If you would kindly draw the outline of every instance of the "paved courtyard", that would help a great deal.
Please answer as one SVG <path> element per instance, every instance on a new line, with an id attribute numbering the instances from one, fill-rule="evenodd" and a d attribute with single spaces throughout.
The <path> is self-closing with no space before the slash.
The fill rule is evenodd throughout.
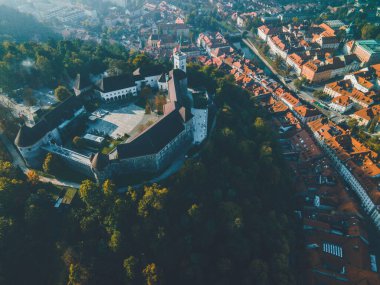
<path id="1" fill-rule="evenodd" d="M 124 136 L 126 134 L 130 135 L 131 131 L 140 124 L 142 123 L 145 115 L 145 110 L 133 104 L 127 106 L 116 109 L 112 109 L 102 108 L 102 109 L 110 112 L 102 118 L 97 118 L 89 124 L 88 132 L 97 134 L 102 135 L 108 135 L 114 139 Z"/>

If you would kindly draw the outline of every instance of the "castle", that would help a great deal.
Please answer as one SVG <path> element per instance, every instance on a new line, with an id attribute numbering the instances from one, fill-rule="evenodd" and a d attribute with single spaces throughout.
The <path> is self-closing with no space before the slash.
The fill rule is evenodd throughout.
<path id="1" fill-rule="evenodd" d="M 157 173 L 169 166 L 176 158 L 193 144 L 197 144 L 204 140 L 207 134 L 207 119 L 208 113 L 207 108 L 203 110 L 194 109 L 190 104 L 186 68 L 186 56 L 180 50 L 174 50 L 174 69 L 167 73 L 142 78 L 138 74 L 134 74 L 135 82 L 130 78 L 119 77 L 115 78 L 106 78 L 101 81 L 96 90 L 100 98 L 104 101 L 121 99 L 128 95 L 137 96 L 143 82 L 151 87 L 168 92 L 167 102 L 163 107 L 163 115 L 155 123 L 139 134 L 121 143 L 108 154 L 104 154 L 100 152 L 90 154 L 78 153 L 62 145 L 70 137 L 77 126 L 86 116 L 86 110 L 78 96 L 83 91 L 87 91 L 87 86 L 79 83 L 74 86 L 74 90 L 77 96 L 73 96 L 69 98 L 47 114 L 35 125 L 31 127 L 24 125 L 20 127 L 15 143 L 28 166 L 35 168 L 41 167 L 44 158 L 48 152 L 55 154 L 73 169 L 101 181 L 114 175 L 144 172 L 145 173 Z"/>

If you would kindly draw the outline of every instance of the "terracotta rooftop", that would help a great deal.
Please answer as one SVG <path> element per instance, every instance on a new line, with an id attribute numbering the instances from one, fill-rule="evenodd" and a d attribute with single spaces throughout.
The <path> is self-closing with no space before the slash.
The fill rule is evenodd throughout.
<path id="1" fill-rule="evenodd" d="M 291 94 L 287 92 L 286 92 L 280 97 L 294 107 L 298 105 L 300 101 L 295 97 Z"/>
<path id="2" fill-rule="evenodd" d="M 293 54 L 290 54 L 288 58 L 298 66 L 301 67 L 303 65 L 304 61 L 302 57 L 295 53 L 291 53 Z"/>
<path id="3" fill-rule="evenodd" d="M 349 106 L 352 103 L 349 97 L 347 96 L 340 96 L 333 98 L 332 103 L 345 107 Z"/>
<path id="4" fill-rule="evenodd" d="M 373 106 L 368 108 L 364 108 L 354 113 L 354 115 L 359 117 L 367 121 L 369 121 L 375 118 L 375 116 L 380 115 L 380 105 L 375 105 Z M 378 120 L 380 123 L 380 116 Z"/>
<path id="5" fill-rule="evenodd" d="M 321 114 L 318 110 L 314 108 L 313 109 L 306 107 L 308 106 L 302 105 L 300 106 L 294 107 L 294 111 L 300 115 L 302 117 L 306 118 L 320 115 Z"/>

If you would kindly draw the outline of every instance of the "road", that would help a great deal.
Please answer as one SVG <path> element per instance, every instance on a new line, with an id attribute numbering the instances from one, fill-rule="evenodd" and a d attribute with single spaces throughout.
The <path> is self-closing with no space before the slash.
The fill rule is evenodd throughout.
<path id="1" fill-rule="evenodd" d="M 8 152 L 12 158 L 12 162 L 15 167 L 19 167 L 25 174 L 30 170 L 27 166 L 19 153 L 12 142 L 9 141 L 9 140 L 4 133 L 0 131 L 0 139 L 6 148 Z M 80 184 L 63 180 L 41 176 L 40 175 L 39 180 L 39 181 L 43 183 L 50 183 L 57 186 L 69 187 L 77 189 L 79 189 L 80 185 Z"/>
<path id="2" fill-rule="evenodd" d="M 299 90 L 295 87 L 293 82 L 286 82 L 286 78 L 285 78 L 276 71 L 266 60 L 259 52 L 251 41 L 243 38 L 243 41 L 255 54 L 271 71 L 279 80 L 280 82 L 290 90 L 297 94 L 299 98 L 305 101 L 314 106 L 323 114 L 329 118 L 334 120 L 336 122 L 343 121 L 347 117 L 340 113 L 333 110 L 320 107 L 314 103 L 317 102 L 321 105 L 325 105 L 327 104 L 313 96 L 311 92 L 308 92 L 304 90 Z"/>

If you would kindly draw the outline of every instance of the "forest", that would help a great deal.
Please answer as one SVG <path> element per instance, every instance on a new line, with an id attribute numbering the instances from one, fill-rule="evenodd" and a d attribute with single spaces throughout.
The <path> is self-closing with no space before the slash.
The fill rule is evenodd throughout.
<path id="1" fill-rule="evenodd" d="M 0 84 L 4 91 L 8 91 L 24 87 L 28 87 L 34 89 L 44 87 L 56 88 L 58 86 L 64 84 L 69 84 L 74 77 L 79 73 L 86 75 L 98 75 L 106 71 L 111 75 L 123 73 L 131 73 L 135 68 L 140 67 L 144 73 L 153 70 L 159 71 L 164 68 L 168 69 L 168 63 L 155 61 L 143 54 L 130 52 L 121 46 L 116 44 L 109 44 L 105 43 L 101 45 L 90 42 L 85 42 L 78 40 L 68 41 L 51 39 L 45 43 L 28 42 L 22 43 L 16 43 L 8 41 L 4 41 L 0 46 Z"/>
<path id="2" fill-rule="evenodd" d="M 201 78 L 194 85 L 209 83 L 208 90 L 215 89 L 215 101 L 218 107 L 217 122 L 211 136 L 196 159 L 188 160 L 179 173 L 160 183 L 149 185 L 119 193 L 116 186 L 109 179 L 101 186 L 89 181 L 83 181 L 76 198 L 69 207 L 56 209 L 50 194 L 54 186 L 41 184 L 33 177 L 26 177 L 9 163 L 4 151 L 0 164 L 0 284 L 148 284 L 269 284 L 294 284 L 297 274 L 294 270 L 295 224 L 292 214 L 292 181 L 279 151 L 273 131 L 266 119 L 266 113 L 261 110 L 245 91 L 232 83 L 229 79 L 209 68 L 191 65 L 189 69 L 189 78 Z"/>

